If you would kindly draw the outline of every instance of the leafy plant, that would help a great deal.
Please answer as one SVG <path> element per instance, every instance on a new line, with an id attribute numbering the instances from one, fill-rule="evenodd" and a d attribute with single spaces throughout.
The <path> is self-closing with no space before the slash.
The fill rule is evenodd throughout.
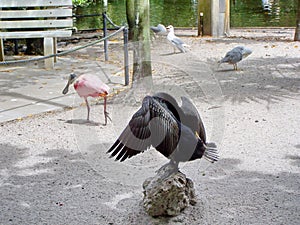
<path id="1" fill-rule="evenodd" d="M 72 0 L 74 6 L 82 6 L 91 4 L 93 1 L 94 0 Z"/>

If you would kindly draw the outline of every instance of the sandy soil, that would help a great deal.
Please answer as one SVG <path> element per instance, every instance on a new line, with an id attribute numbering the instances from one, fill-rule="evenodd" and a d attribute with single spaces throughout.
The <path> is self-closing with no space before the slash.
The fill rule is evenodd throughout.
<path id="1" fill-rule="evenodd" d="M 145 90 L 147 79 L 134 89 L 122 92 L 110 98 L 108 109 L 113 120 L 107 126 L 103 126 L 102 104 L 93 104 L 91 117 L 94 123 L 84 123 L 86 112 L 85 106 L 65 111 L 53 112 L 1 124 L 0 153 L 0 224 L 154 224 L 300 224 L 300 143 L 299 139 L 300 131 L 300 43 L 291 41 L 292 35 L 289 30 L 252 31 L 240 30 L 232 34 L 231 38 L 218 39 L 210 38 L 182 37 L 191 47 L 191 52 L 184 54 L 173 54 L 173 49 L 164 38 L 152 42 L 153 86 Z M 104 154 L 123 129 L 133 112 L 137 110 L 144 95 L 156 91 L 167 91 L 179 99 L 183 95 L 190 96 L 202 115 L 207 130 L 208 140 L 216 143 L 220 151 L 220 161 L 212 165 L 203 160 L 181 164 L 181 170 L 194 181 L 199 203 L 188 208 L 177 217 L 163 218 L 152 218 L 146 215 L 141 206 L 143 181 L 154 173 L 166 160 L 152 149 L 123 163 L 116 162 Z M 244 45 L 252 49 L 254 53 L 238 64 L 239 71 L 233 71 L 231 65 L 224 64 L 219 67 L 216 62 L 229 50 L 238 45 Z M 111 48 L 111 62 L 122 59 L 121 46 L 114 44 Z M 76 96 L 73 102 L 78 103 L 83 100 Z"/>

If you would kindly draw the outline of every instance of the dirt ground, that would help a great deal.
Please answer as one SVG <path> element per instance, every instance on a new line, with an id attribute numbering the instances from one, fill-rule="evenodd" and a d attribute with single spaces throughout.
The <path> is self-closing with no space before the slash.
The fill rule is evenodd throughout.
<path id="1" fill-rule="evenodd" d="M 52 112 L 0 124 L 0 206 L 0 224 L 118 224 L 122 225 L 161 224 L 209 224 L 299 224 L 300 218 L 300 77 L 300 43 L 292 41 L 293 29 L 273 29 L 269 30 L 234 30 L 228 38 L 195 37 L 183 34 L 182 39 L 191 46 L 187 54 L 173 54 L 173 49 L 164 37 L 152 41 L 153 86 L 149 85 L 147 78 L 133 89 L 128 89 L 110 97 L 108 107 L 112 120 L 107 126 L 103 126 L 103 104 L 93 104 L 91 111 L 92 123 L 84 123 L 86 112 L 85 106 L 77 107 L 68 110 Z M 186 209 L 178 217 L 160 218 L 152 218 L 147 215 L 140 204 L 143 197 L 142 182 L 153 174 L 167 160 L 153 149 L 122 163 L 109 158 L 106 152 L 123 129 L 133 113 L 138 109 L 143 96 L 157 91 L 165 91 L 171 93 L 180 101 L 180 96 L 188 96 L 193 100 L 203 118 L 207 133 L 208 141 L 216 143 L 220 152 L 220 161 L 214 164 L 201 160 L 181 164 L 180 169 L 194 182 L 199 203 Z M 217 62 L 229 50 L 238 45 L 244 45 L 254 51 L 250 56 L 238 64 L 239 71 L 234 71 L 232 65 L 223 64 L 219 67 Z M 119 63 L 123 56 L 122 47 L 116 43 L 111 45 L 110 63 Z M 76 95 L 73 101 L 78 104 L 83 101 Z M 115 76 L 123 76 L 118 72 Z"/>

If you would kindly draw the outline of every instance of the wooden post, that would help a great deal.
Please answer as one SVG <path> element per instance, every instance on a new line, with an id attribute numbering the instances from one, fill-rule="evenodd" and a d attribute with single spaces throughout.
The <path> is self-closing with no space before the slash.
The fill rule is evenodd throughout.
<path id="1" fill-rule="evenodd" d="M 229 9 L 230 4 L 230 0 L 198 0 L 198 35 L 202 34 L 203 35 L 208 35 L 216 37 L 219 37 L 229 33 L 229 28 L 230 24 L 229 20 L 230 14 L 230 7 Z M 202 33 L 200 29 L 201 29 L 201 25 L 200 14 L 203 13 L 203 31 Z"/>
<path id="2" fill-rule="evenodd" d="M 203 31 L 202 36 L 205 35 L 212 35 L 211 20 L 211 0 L 198 0 L 198 16 L 200 16 L 200 13 L 203 13 Z M 200 22 L 200 19 L 199 20 Z M 199 34 L 199 31 L 198 32 Z"/>
<path id="3" fill-rule="evenodd" d="M 4 50 L 3 39 L 0 38 L 0 61 L 4 61 Z M 0 11 L 2 10 L 1 8 Z"/>
<path id="4" fill-rule="evenodd" d="M 300 41 L 300 0 L 298 0 L 297 14 L 296 23 L 295 33 L 294 37 L 294 41 Z"/>
<path id="5" fill-rule="evenodd" d="M 226 2 L 225 16 L 224 27 L 224 33 L 227 37 L 229 35 L 230 31 L 230 0 L 225 0 Z"/>
<path id="6" fill-rule="evenodd" d="M 4 61 L 4 50 L 3 39 L 0 39 L 0 61 Z"/>
<path id="7" fill-rule="evenodd" d="M 126 0 L 126 14 L 128 26 L 129 28 L 128 38 L 131 42 L 134 38 L 135 21 L 135 0 Z"/>
<path id="8" fill-rule="evenodd" d="M 135 8 L 136 22 L 134 32 L 134 48 L 135 46 L 134 52 L 133 75 L 133 80 L 137 80 L 145 77 L 152 76 L 151 61 L 150 38 L 150 5 L 149 0 L 137 0 L 135 3 Z"/>

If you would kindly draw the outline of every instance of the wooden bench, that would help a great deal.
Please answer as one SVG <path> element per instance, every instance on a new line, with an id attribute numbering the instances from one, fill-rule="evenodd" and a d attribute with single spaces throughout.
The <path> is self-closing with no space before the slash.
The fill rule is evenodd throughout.
<path id="1" fill-rule="evenodd" d="M 44 38 L 44 56 L 56 53 L 56 39 L 59 37 L 67 37 L 72 35 L 73 22 L 72 17 L 72 0 L 0 0 L 0 61 L 4 61 L 4 52 L 3 39 L 13 39 L 36 38 Z M 54 67 L 54 58 L 52 57 L 45 60 L 45 68 L 50 69 Z"/>

